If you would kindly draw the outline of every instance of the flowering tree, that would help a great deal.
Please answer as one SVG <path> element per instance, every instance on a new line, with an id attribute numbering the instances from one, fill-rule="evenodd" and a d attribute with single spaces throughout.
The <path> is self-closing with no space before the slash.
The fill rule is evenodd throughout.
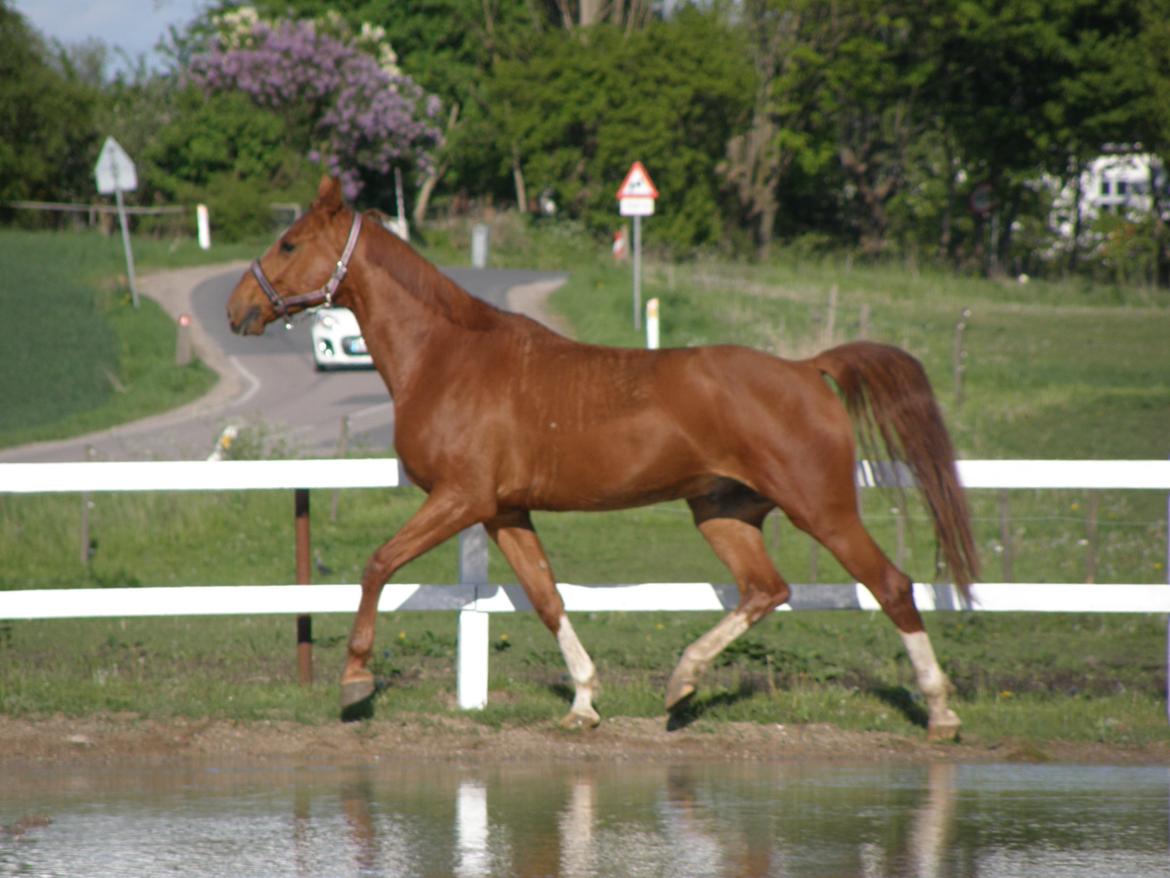
<path id="1" fill-rule="evenodd" d="M 204 51 L 194 54 L 187 70 L 189 79 L 210 95 L 242 91 L 258 106 L 280 114 L 306 143 L 309 158 L 342 180 L 346 195 L 354 199 L 366 184 L 385 177 L 396 163 L 411 162 L 423 175 L 433 167 L 433 154 L 443 140 L 437 122 L 441 103 L 398 69 L 396 59 L 380 28 L 365 27 L 356 35 L 335 15 L 319 20 L 265 21 L 247 6 L 215 18 L 217 30 Z"/>

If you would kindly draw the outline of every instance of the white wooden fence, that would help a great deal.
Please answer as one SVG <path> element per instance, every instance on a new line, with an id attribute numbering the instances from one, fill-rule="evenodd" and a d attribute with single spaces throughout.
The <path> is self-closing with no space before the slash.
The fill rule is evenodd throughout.
<path id="1" fill-rule="evenodd" d="M 306 490 L 316 488 L 392 488 L 402 484 L 398 463 L 391 458 L 254 461 L 0 463 L 0 494 L 160 491 Z M 349 584 L 299 585 L 153 587 L 0 591 L 0 619 L 27 619 L 193 615 L 351 613 L 356 609 L 361 586 Z M 519 586 L 465 583 L 457 585 L 390 584 L 385 587 L 378 610 L 445 610 L 458 612 L 458 702 L 464 709 L 480 709 L 487 703 L 490 614 L 532 609 Z M 1028 460 L 981 460 L 959 462 L 960 479 L 968 489 L 1109 489 L 1170 491 L 1170 461 Z M 1170 613 L 1170 584 L 979 583 L 972 588 L 973 609 L 981 611 Z M 736 586 L 707 583 L 645 583 L 616 585 L 559 584 L 567 611 L 688 611 L 732 609 L 738 600 Z M 810 609 L 879 609 L 864 586 L 846 585 L 796 585 L 793 599 L 779 611 Z M 914 584 L 917 605 L 925 611 L 961 608 L 959 597 L 951 585 Z M 860 485 L 873 485 L 875 476 L 889 473 L 862 462 L 857 470 Z"/>

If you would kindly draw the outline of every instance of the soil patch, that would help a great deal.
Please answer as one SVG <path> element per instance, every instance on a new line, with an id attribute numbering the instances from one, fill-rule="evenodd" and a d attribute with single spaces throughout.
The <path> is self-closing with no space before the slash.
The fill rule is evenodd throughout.
<path id="1" fill-rule="evenodd" d="M 669 732 L 664 718 L 611 718 L 592 731 L 565 732 L 552 723 L 495 727 L 461 716 L 411 716 L 344 724 L 307 725 L 281 721 L 240 722 L 191 719 L 145 719 L 129 713 L 86 717 L 0 718 L 0 770 L 42 764 L 165 764 L 245 761 L 258 764 L 339 764 L 393 759 L 455 763 L 549 763 L 645 761 L 766 761 L 1059 762 L 1118 764 L 1170 764 L 1170 743 L 1128 749 L 1089 743 L 971 742 L 931 745 L 924 738 L 873 732 L 844 731 L 832 726 L 701 722 Z"/>

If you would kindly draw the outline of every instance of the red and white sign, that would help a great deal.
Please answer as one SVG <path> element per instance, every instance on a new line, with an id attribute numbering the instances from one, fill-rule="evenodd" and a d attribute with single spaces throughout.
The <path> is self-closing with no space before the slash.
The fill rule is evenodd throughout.
<path id="1" fill-rule="evenodd" d="M 653 214 L 658 192 L 645 168 L 640 161 L 635 161 L 629 170 L 617 192 L 619 203 L 619 213 L 623 216 L 647 216 Z"/>
<path id="2" fill-rule="evenodd" d="M 619 229 L 614 234 L 614 238 L 612 248 L 613 257 L 615 261 L 624 261 L 628 255 L 628 249 L 625 229 Z"/>

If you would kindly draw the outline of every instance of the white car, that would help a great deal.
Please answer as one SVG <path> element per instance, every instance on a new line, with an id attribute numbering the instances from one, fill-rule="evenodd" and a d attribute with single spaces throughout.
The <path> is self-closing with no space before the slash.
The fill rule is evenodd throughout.
<path id="1" fill-rule="evenodd" d="M 355 316 L 349 309 L 342 307 L 319 308 L 314 314 L 311 325 L 314 364 L 320 371 L 336 368 L 372 368 L 373 364 Z"/>

